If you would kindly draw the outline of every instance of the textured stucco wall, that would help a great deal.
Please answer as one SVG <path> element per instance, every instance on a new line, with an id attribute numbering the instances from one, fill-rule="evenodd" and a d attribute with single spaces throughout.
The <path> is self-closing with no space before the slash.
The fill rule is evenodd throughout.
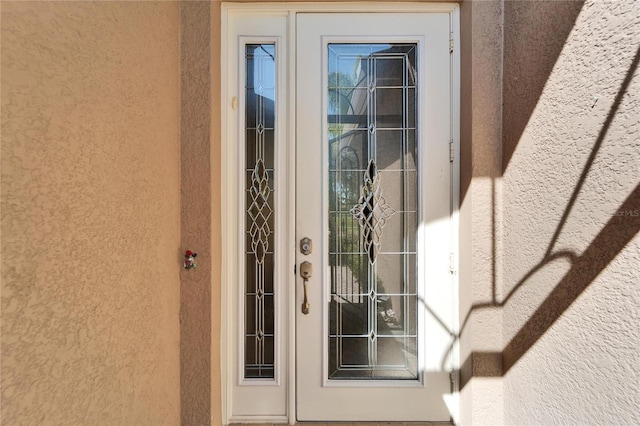
<path id="1" fill-rule="evenodd" d="M 504 158 L 503 221 L 504 359 L 505 423 L 514 424 L 640 424 L 640 332 L 638 328 L 640 299 L 640 186 L 640 74 L 637 67 L 640 44 L 640 8 L 637 1 L 608 2 L 590 0 L 582 4 L 560 2 L 505 2 L 504 96 L 505 100 L 504 143 L 509 155 Z"/>
<path id="2" fill-rule="evenodd" d="M 2 2 L 2 335 L 2 424 L 60 424 L 73 425 L 176 424 L 180 422 L 179 339 L 180 212 L 179 77 L 179 8 L 176 2 Z"/>
<path id="3" fill-rule="evenodd" d="M 221 417 L 216 404 L 212 407 L 212 385 L 219 389 L 219 369 L 212 371 L 212 350 L 219 352 L 219 337 L 212 343 L 212 317 L 218 319 L 219 308 L 212 309 L 212 301 L 219 303 L 219 296 L 212 298 L 212 254 L 220 256 L 220 249 L 212 250 L 212 210 L 219 209 L 219 202 L 212 204 L 212 183 L 210 163 L 211 149 L 212 120 L 211 103 L 211 84 L 214 78 L 211 73 L 210 61 L 211 53 L 211 3 L 199 1 L 182 1 L 180 5 L 181 25 L 180 29 L 181 103 L 181 139 L 182 191 L 181 238 L 183 249 L 190 249 L 198 253 L 196 270 L 183 270 L 181 277 L 181 310 L 180 314 L 181 332 L 181 425 L 203 425 Z"/>
<path id="4" fill-rule="evenodd" d="M 461 4 L 461 84 L 460 225 L 459 283 L 460 305 L 459 311 L 461 327 L 460 346 L 461 369 L 460 420 L 461 424 L 501 424 L 503 420 L 502 395 L 502 382 L 499 378 L 501 371 L 501 312 L 495 303 L 500 294 L 497 254 L 501 236 L 496 231 L 495 223 L 499 213 L 499 185 L 501 150 L 501 115 L 502 1 L 466 1 Z"/>

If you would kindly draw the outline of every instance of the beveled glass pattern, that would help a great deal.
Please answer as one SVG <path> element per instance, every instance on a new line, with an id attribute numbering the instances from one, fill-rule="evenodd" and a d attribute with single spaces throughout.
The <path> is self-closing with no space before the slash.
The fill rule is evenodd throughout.
<path id="1" fill-rule="evenodd" d="M 274 251 L 274 191 L 273 187 L 274 167 L 275 94 L 275 46 L 271 44 L 249 44 L 245 50 L 246 77 L 245 88 L 245 149 L 246 153 L 245 250 L 245 289 L 244 378 L 258 378 L 263 379 L 274 378 Z"/>
<path id="2" fill-rule="evenodd" d="M 330 301 L 329 306 L 329 378 L 335 380 L 382 380 L 399 379 L 414 380 L 418 378 L 417 353 L 417 332 L 416 239 L 418 219 L 416 124 L 417 109 L 416 98 L 416 44 L 380 44 L 329 44 L 328 62 L 329 228 Z"/>
<path id="3" fill-rule="evenodd" d="M 371 264 L 375 263 L 380 244 L 383 228 L 386 222 L 395 212 L 393 208 L 387 204 L 383 196 L 375 161 L 371 159 L 365 172 L 358 202 L 351 210 L 352 215 L 358 222 L 360 226 L 361 236 L 361 247 L 367 255 L 368 259 Z"/>

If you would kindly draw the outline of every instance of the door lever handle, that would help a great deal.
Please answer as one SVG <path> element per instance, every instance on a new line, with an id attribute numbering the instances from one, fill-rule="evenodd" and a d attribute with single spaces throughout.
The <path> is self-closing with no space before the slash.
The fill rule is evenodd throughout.
<path id="1" fill-rule="evenodd" d="M 304 297 L 301 309 L 304 315 L 308 315 L 310 306 L 309 301 L 308 303 L 307 288 L 308 281 L 312 276 L 312 264 L 307 261 L 301 263 L 300 268 L 300 274 L 303 280 Z"/>
<path id="2" fill-rule="evenodd" d="M 309 313 L 310 304 L 308 303 L 307 292 L 307 280 L 304 280 L 303 287 L 304 285 L 304 299 L 301 308 L 302 312 L 304 315 L 308 315 Z"/>

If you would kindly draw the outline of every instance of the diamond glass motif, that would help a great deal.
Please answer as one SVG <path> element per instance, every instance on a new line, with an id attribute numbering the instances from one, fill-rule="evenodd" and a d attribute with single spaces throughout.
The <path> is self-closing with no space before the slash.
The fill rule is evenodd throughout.
<path id="1" fill-rule="evenodd" d="M 380 178 L 376 171 L 375 160 L 370 160 L 367 169 L 364 174 L 364 182 L 360 190 L 361 196 L 359 202 L 351 210 L 353 217 L 358 220 L 361 228 L 361 243 L 363 248 L 366 253 L 371 264 L 375 263 L 384 225 L 389 218 L 395 213 L 394 209 L 386 203 L 385 199 L 382 195 L 382 190 L 380 184 Z"/>
<path id="2" fill-rule="evenodd" d="M 256 163 L 251 179 L 250 195 L 252 202 L 247 211 L 251 221 L 251 226 L 249 230 L 251 237 L 251 247 L 258 263 L 263 263 L 265 255 L 268 249 L 268 239 L 272 232 L 268 221 L 274 211 L 269 204 L 268 200 L 271 193 L 269 186 L 269 178 L 261 158 Z"/>

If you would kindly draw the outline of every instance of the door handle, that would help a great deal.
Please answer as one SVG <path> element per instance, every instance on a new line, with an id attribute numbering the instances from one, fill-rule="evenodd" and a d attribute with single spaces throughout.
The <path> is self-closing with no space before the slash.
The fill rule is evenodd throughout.
<path id="1" fill-rule="evenodd" d="M 302 305 L 302 313 L 305 315 L 309 314 L 310 305 L 308 301 L 307 291 L 307 287 L 308 281 L 312 276 L 313 269 L 311 262 L 305 261 L 300 264 L 300 274 L 303 280 L 304 298 Z"/>

